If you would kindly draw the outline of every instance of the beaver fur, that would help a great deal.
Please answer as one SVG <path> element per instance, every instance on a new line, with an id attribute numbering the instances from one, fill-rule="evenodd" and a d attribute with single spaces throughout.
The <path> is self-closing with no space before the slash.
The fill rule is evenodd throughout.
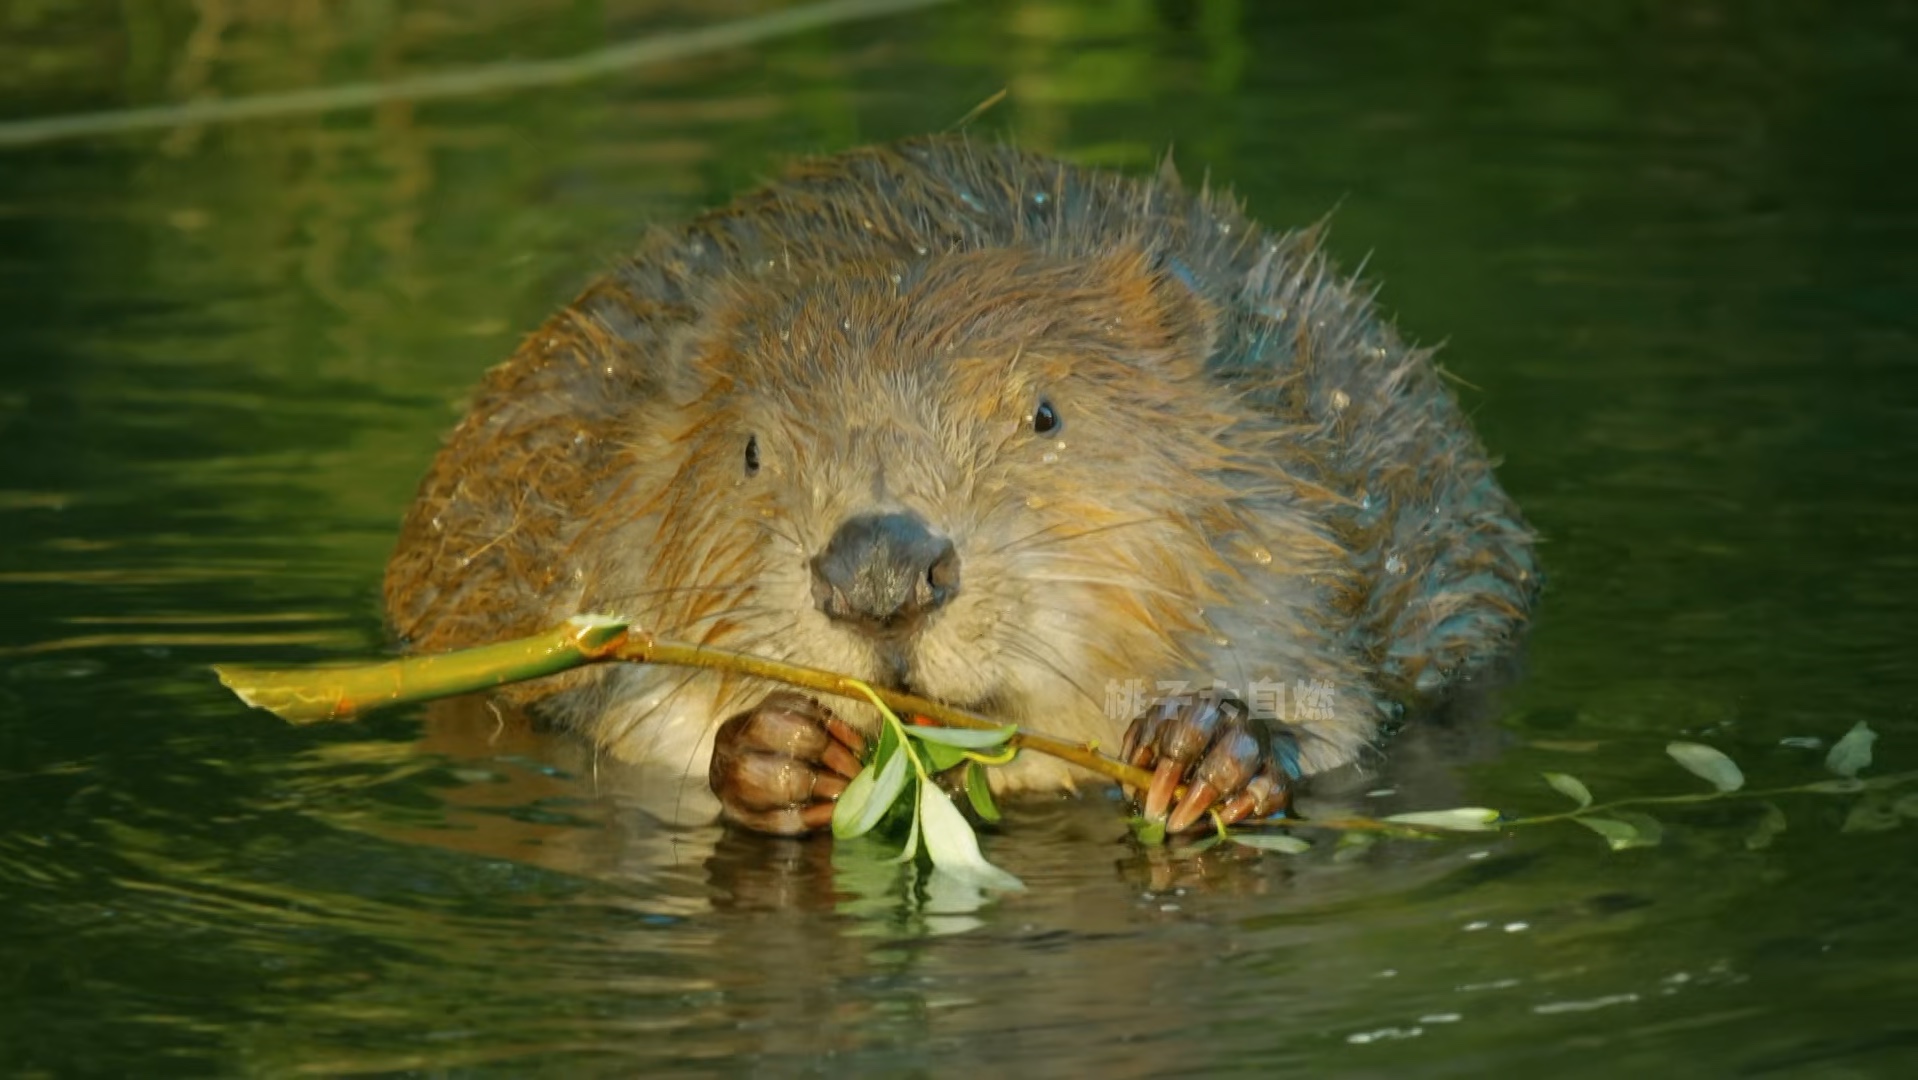
<path id="1" fill-rule="evenodd" d="M 1314 230 L 1268 232 L 1220 192 L 1186 190 L 1171 170 L 1131 179 L 961 137 L 917 139 L 798 163 L 776 181 L 681 227 L 656 232 L 488 374 L 409 509 L 384 585 L 390 623 L 409 650 L 443 650 L 534 632 L 581 611 L 618 611 L 663 636 L 751 651 L 905 687 L 1061 736 L 1117 749 L 1128 718 L 1111 714 L 1113 686 L 1245 686 L 1261 679 L 1327 689 L 1280 721 L 1307 774 L 1353 761 L 1406 702 L 1431 699 L 1493 658 L 1519 631 L 1537 592 L 1532 536 L 1427 353 L 1405 345 L 1362 286 L 1334 271 Z M 587 737 L 612 756 L 702 774 L 719 724 L 767 694 L 769 686 L 711 673 L 620 665 L 503 690 L 508 699 Z M 850 517 L 907 512 L 955 546 L 964 584 L 905 644 L 884 645 L 822 612 L 808 567 Z M 1067 767 L 1029 753 L 997 780 L 1006 789 L 1070 786 Z"/>

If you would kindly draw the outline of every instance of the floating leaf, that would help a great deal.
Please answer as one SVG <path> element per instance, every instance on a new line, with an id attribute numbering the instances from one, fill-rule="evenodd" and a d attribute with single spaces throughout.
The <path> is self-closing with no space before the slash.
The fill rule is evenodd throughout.
<path id="1" fill-rule="evenodd" d="M 1750 850 L 1759 850 L 1769 847 L 1776 836 L 1787 830 L 1788 823 L 1783 811 L 1773 803 L 1765 802 L 1761 817 L 1752 833 L 1745 839 L 1745 846 Z"/>
<path id="2" fill-rule="evenodd" d="M 1448 810 L 1405 813 L 1388 816 L 1384 821 L 1408 825 L 1459 831 L 1491 831 L 1501 816 L 1497 810 L 1475 807 L 1462 807 Z"/>
<path id="3" fill-rule="evenodd" d="M 1648 839 L 1634 823 L 1618 818 L 1591 815 L 1577 817 L 1573 820 L 1604 838 L 1613 851 L 1631 848 L 1657 845 L 1659 836 L 1655 834 Z"/>
<path id="4" fill-rule="evenodd" d="M 840 796 L 832 816 L 832 830 L 835 838 L 846 839 L 863 835 L 872 829 L 896 801 L 905 783 L 907 759 L 904 753 L 898 751 L 877 758 L 858 773 Z"/>
<path id="5" fill-rule="evenodd" d="M 1551 787 L 1575 801 L 1580 808 L 1591 805 L 1593 798 L 1589 790 L 1583 782 L 1569 774 L 1557 772 L 1544 772 L 1543 777 Z"/>
<path id="6" fill-rule="evenodd" d="M 1682 766 L 1710 783 L 1721 792 L 1736 791 L 1744 785 L 1745 779 L 1741 770 L 1727 755 L 1710 746 L 1693 742 L 1675 741 L 1667 744 L 1667 753 Z"/>
<path id="7" fill-rule="evenodd" d="M 922 742 L 969 749 L 982 749 L 996 747 L 1006 742 L 1019 731 L 1016 725 L 1008 725 L 991 729 L 974 729 L 921 725 L 906 726 L 907 734 Z"/>
<path id="8" fill-rule="evenodd" d="M 991 823 L 995 823 L 1001 820 L 1001 815 L 990 790 L 989 778 L 986 768 L 976 761 L 968 763 L 965 775 L 966 794 L 972 807 L 982 820 Z"/>
<path id="9" fill-rule="evenodd" d="M 1826 758 L 1826 765 L 1829 770 L 1843 777 L 1851 778 L 1870 765 L 1872 760 L 1872 746 L 1878 735 L 1863 721 L 1854 725 L 1847 734 L 1832 747 Z"/>
<path id="10" fill-rule="evenodd" d="M 1861 799 L 1852 806 L 1840 830 L 1847 833 L 1887 831 L 1898 827 L 1903 821 L 1897 808 L 1887 799 L 1875 793 Z"/>
<path id="11" fill-rule="evenodd" d="M 1228 838 L 1241 846 L 1290 854 L 1298 854 L 1309 850 L 1312 846 L 1309 842 L 1297 837 L 1282 833 L 1268 832 L 1251 833 L 1240 831 L 1234 831 L 1227 834 Z"/>
<path id="12" fill-rule="evenodd" d="M 922 784 L 918 808 L 927 849 L 935 868 L 983 887 L 1011 891 L 1023 890 L 1024 885 L 1014 876 L 988 862 L 980 851 L 974 830 L 948 796 L 936 784 Z"/>

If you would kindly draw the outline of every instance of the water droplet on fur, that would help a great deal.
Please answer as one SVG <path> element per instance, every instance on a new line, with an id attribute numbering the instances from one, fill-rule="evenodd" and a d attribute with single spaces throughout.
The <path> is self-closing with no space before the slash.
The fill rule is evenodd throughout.
<path id="1" fill-rule="evenodd" d="M 1218 646 L 1224 648 L 1229 648 L 1232 644 L 1231 639 L 1222 635 L 1218 635 L 1213 638 L 1214 643 Z"/>
<path id="2" fill-rule="evenodd" d="M 915 245 L 915 250 L 918 255 L 923 256 L 928 255 L 928 249 L 923 245 Z"/>
<path id="3" fill-rule="evenodd" d="M 702 257 L 705 253 L 705 249 L 703 243 L 698 240 L 693 240 L 687 245 L 687 253 L 694 257 Z"/>
<path id="4" fill-rule="evenodd" d="M 902 275 L 898 273 L 890 274 L 890 282 L 896 287 L 900 286 L 903 279 Z"/>
<path id="5" fill-rule="evenodd" d="M 1035 494 L 1027 497 L 1025 501 L 1025 505 L 1028 509 L 1037 510 L 1046 507 L 1046 500 L 1041 496 Z"/>
<path id="6" fill-rule="evenodd" d="M 1388 555 L 1384 565 L 1387 572 L 1393 574 L 1402 574 L 1406 568 L 1403 558 L 1395 552 Z"/>
<path id="7" fill-rule="evenodd" d="M 1232 226 L 1230 222 L 1222 221 L 1218 225 L 1218 230 L 1221 235 L 1229 235 L 1232 230 Z"/>
<path id="8" fill-rule="evenodd" d="M 851 323 L 850 318 L 843 318 L 840 324 L 842 331 L 849 332 L 851 331 Z"/>
<path id="9" fill-rule="evenodd" d="M 1042 461 L 1047 464 L 1051 464 L 1056 463 L 1059 459 L 1059 455 L 1053 451 L 1047 451 L 1042 457 Z"/>
<path id="10" fill-rule="evenodd" d="M 1342 390 L 1334 390 L 1331 399 L 1331 403 L 1334 410 L 1338 412 L 1342 412 L 1349 407 L 1351 400 L 1349 394 Z"/>
<path id="11" fill-rule="evenodd" d="M 779 331 L 778 338 L 783 343 L 790 341 L 790 330 L 783 329 Z"/>
<path id="12" fill-rule="evenodd" d="M 1254 562 L 1260 565 L 1270 565 L 1273 560 L 1271 551 L 1263 546 L 1253 546 L 1248 553 Z"/>
<path id="13" fill-rule="evenodd" d="M 1048 200 L 1050 196 L 1043 192 L 1033 193 L 1032 200 L 1036 205 L 1044 205 Z"/>
<path id="14" fill-rule="evenodd" d="M 862 219 L 862 226 L 865 230 L 872 231 L 875 227 L 873 222 L 869 219 Z"/>
<path id="15" fill-rule="evenodd" d="M 443 522 L 440 516 L 436 515 L 431 520 L 430 525 L 434 531 L 443 531 L 444 527 Z"/>

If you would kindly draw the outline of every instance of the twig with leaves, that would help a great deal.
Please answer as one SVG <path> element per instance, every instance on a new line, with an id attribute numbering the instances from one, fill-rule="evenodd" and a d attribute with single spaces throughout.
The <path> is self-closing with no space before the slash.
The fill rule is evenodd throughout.
<path id="1" fill-rule="evenodd" d="M 368 710 L 475 692 L 607 661 L 667 664 L 729 671 L 874 704 L 883 720 L 874 754 L 841 794 L 832 819 L 833 834 L 845 839 L 871 833 L 899 807 L 910 807 L 900 862 L 913 861 L 923 849 L 935 868 L 981 888 L 1022 889 L 1017 878 L 985 860 L 971 825 L 936 778 L 963 765 L 963 789 L 976 815 L 990 823 L 999 819 L 985 771 L 1027 750 L 1052 755 L 1141 790 L 1152 781 L 1149 772 L 1100 754 L 1098 746 L 1057 739 L 920 697 L 870 685 L 857 679 L 732 651 L 658 639 L 616 616 L 582 615 L 539 635 L 477 648 L 359 665 L 272 670 L 228 664 L 215 668 L 223 682 L 247 703 L 298 724 L 350 718 Z M 1678 741 L 1666 748 L 1675 761 L 1712 785 L 1712 791 L 1596 802 L 1584 782 L 1566 773 L 1545 772 L 1544 781 L 1577 805 L 1559 813 L 1512 817 L 1482 806 L 1411 812 L 1376 819 L 1358 816 L 1308 819 L 1290 815 L 1240 823 L 1185 847 L 1192 852 L 1224 841 L 1285 854 L 1311 848 L 1293 829 L 1335 830 L 1362 844 L 1386 837 L 1426 839 L 1572 821 L 1600 835 L 1615 850 L 1656 845 L 1664 827 L 1642 807 L 1706 803 L 1735 798 L 1764 800 L 1764 814 L 1747 845 L 1761 848 L 1786 827 L 1785 815 L 1772 799 L 1793 794 L 1863 794 L 1845 822 L 1847 831 L 1888 828 L 1918 815 L 1918 792 L 1893 799 L 1891 790 L 1918 780 L 1918 771 L 1860 778 L 1871 762 L 1875 733 L 1862 721 L 1829 750 L 1825 764 L 1836 778 L 1762 790 L 1746 790 L 1743 772 L 1725 753 L 1701 743 Z M 1165 843 L 1164 824 L 1134 819 L 1135 834 L 1145 843 Z"/>

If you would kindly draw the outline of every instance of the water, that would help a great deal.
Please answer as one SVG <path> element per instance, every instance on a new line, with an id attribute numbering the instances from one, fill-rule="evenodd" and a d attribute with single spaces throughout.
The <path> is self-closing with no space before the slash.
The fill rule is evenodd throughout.
<path id="1" fill-rule="evenodd" d="M 976 127 L 1087 162 L 1144 171 L 1172 144 L 1184 169 L 1230 183 L 1270 223 L 1333 219 L 1333 249 L 1374 276 L 1409 334 L 1437 342 L 1509 485 L 1543 533 L 1551 583 L 1521 678 L 1472 723 L 1410 741 L 1340 801 L 1373 811 L 1478 804 L 1531 813 L 1562 805 L 1539 771 L 1575 772 L 1604 798 L 1698 790 L 1662 753 L 1668 739 L 1704 740 L 1734 755 L 1757 786 L 1817 779 L 1823 752 L 1783 743 L 1873 724 L 1884 769 L 1918 762 L 1909 596 L 1918 595 L 1918 427 L 1914 14 L 1909 4 L 1554 4 L 1519 15 L 1476 4 L 1053 3 L 949 5 L 835 26 L 588 81 L 340 112 L 49 141 L 0 151 L 0 903 L 0 1066 L 23 1075 L 397 1072 L 495 1074 L 1059 1072 L 1376 1075 L 1908 1075 L 1918 1061 L 1912 829 L 1843 832 L 1849 798 L 1783 796 L 1789 831 L 1750 850 L 1756 803 L 1663 808 L 1664 844 L 1620 853 L 1566 824 L 1445 845 L 1387 844 L 1356 858 L 1141 851 L 1103 802 L 1021 810 L 988 847 L 1031 891 L 984 907 L 904 900 L 870 854 L 656 826 L 567 747 L 411 712 L 298 731 L 236 706 L 207 673 L 210 662 L 359 656 L 381 648 L 376 583 L 403 504 L 476 375 L 647 226 L 722 200 L 793 154 L 946 127 L 1004 87 Z M 764 4 L 522 3 L 485 5 L 16 5 L 0 35 L 0 112 L 18 118 L 397 78 L 502 60 L 567 56 L 667 30 L 750 16 Z"/>

